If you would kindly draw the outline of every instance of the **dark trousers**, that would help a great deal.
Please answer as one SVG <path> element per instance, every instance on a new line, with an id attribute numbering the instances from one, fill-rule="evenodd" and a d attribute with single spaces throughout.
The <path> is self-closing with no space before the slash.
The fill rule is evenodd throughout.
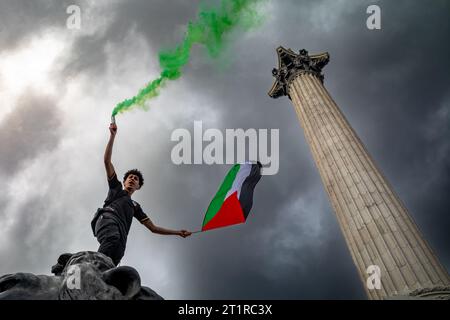
<path id="1" fill-rule="evenodd" d="M 100 244 L 98 252 L 102 253 L 111 258 L 113 262 L 116 266 L 120 263 L 125 251 L 125 243 L 123 243 L 119 229 L 119 227 L 113 219 L 101 214 L 96 223 L 95 231 L 97 239 Z"/>

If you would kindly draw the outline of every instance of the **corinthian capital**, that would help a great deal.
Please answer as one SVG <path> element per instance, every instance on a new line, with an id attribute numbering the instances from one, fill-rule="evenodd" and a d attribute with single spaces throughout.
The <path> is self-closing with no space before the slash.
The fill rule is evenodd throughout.
<path id="1" fill-rule="evenodd" d="M 272 87 L 268 93 L 270 97 L 277 98 L 281 96 L 288 95 L 288 87 L 290 83 L 298 74 L 305 73 L 309 73 L 315 75 L 323 82 L 324 77 L 322 73 L 322 69 L 329 61 L 329 53 L 323 53 L 315 55 L 309 55 L 305 49 L 300 50 L 298 54 L 290 49 L 286 49 L 281 46 L 277 48 L 278 60 L 278 68 L 273 68 L 272 73 L 276 80 Z"/>

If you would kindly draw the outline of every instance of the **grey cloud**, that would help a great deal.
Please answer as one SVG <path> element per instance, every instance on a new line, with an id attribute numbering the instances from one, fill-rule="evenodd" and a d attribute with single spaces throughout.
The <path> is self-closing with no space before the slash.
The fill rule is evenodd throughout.
<path id="1" fill-rule="evenodd" d="M 57 145 L 60 139 L 60 115 L 56 103 L 52 98 L 44 96 L 40 96 L 35 93 L 30 93 L 20 98 L 13 110 L 0 122 L 0 176 L 2 180 L 0 187 L 0 217 L 5 218 L 6 214 L 5 211 L 11 203 L 11 199 L 7 192 L 11 179 L 32 160 L 44 153 L 53 150 Z"/>
<path id="2" fill-rule="evenodd" d="M 26 41 L 31 37 L 35 36 L 44 32 L 49 28 L 66 28 L 66 21 L 68 16 L 66 12 L 67 7 L 72 4 L 82 5 L 86 4 L 84 0 L 65 0 L 61 1 L 47 0 L 36 0 L 32 1 L 24 0 L 4 0 L 0 2 L 0 52 L 3 50 L 12 50 Z"/>
<path id="3" fill-rule="evenodd" d="M 34 93 L 28 93 L 20 98 L 17 104 L 11 113 L 6 116 L 0 124 L 0 171 L 3 175 L 12 176 L 28 161 L 34 158 L 43 152 L 47 152 L 56 147 L 60 137 L 60 116 L 56 101 L 52 98 L 38 95 Z"/>
<path id="4" fill-rule="evenodd" d="M 15 214 L 14 220 L 17 222 L 9 229 L 5 233 L 8 237 L 7 241 L 8 245 L 0 248 L 0 255 L 9 259 L 2 259 L 2 264 L 0 268 L 0 273 L 23 272 L 29 272 L 49 274 L 52 266 L 61 252 L 61 248 L 69 246 L 72 239 L 62 237 L 62 234 L 68 234 L 69 221 L 65 215 L 52 215 L 52 209 L 51 194 L 46 193 L 43 195 L 29 196 L 27 201 L 20 206 Z"/>
<path id="5" fill-rule="evenodd" d="M 150 49 L 154 52 L 149 52 L 149 56 L 157 51 L 164 45 L 172 47 L 176 42 L 180 40 L 187 22 L 195 17 L 198 1 L 186 1 L 178 0 L 169 2 L 161 0 L 145 1 L 133 0 L 109 4 L 105 7 L 98 9 L 97 14 L 112 15 L 112 19 L 108 22 L 106 27 L 103 31 L 90 35 L 85 35 L 76 40 L 65 59 L 65 66 L 62 73 L 66 76 L 74 76 L 80 73 L 86 73 L 92 76 L 105 71 L 107 60 L 106 46 L 111 45 L 118 49 L 125 50 L 127 45 L 133 47 L 132 43 L 126 41 L 126 37 L 132 32 L 136 32 L 144 37 L 150 43 L 159 45 Z"/>

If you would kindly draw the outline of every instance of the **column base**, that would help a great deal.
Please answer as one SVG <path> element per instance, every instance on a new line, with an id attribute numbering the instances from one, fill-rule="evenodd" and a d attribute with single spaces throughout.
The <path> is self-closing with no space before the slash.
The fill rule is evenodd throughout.
<path id="1" fill-rule="evenodd" d="M 405 295 L 398 295 L 387 297 L 386 300 L 450 300 L 450 286 L 437 286 L 432 288 L 425 288 L 417 289 Z"/>

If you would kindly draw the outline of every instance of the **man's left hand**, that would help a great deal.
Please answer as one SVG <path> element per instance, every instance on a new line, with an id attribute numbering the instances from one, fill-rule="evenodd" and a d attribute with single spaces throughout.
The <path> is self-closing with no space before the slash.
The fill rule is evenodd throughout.
<path id="1" fill-rule="evenodd" d="M 191 235 L 192 233 L 192 232 L 185 230 L 180 230 L 179 233 L 180 236 L 184 238 L 185 238 Z"/>

